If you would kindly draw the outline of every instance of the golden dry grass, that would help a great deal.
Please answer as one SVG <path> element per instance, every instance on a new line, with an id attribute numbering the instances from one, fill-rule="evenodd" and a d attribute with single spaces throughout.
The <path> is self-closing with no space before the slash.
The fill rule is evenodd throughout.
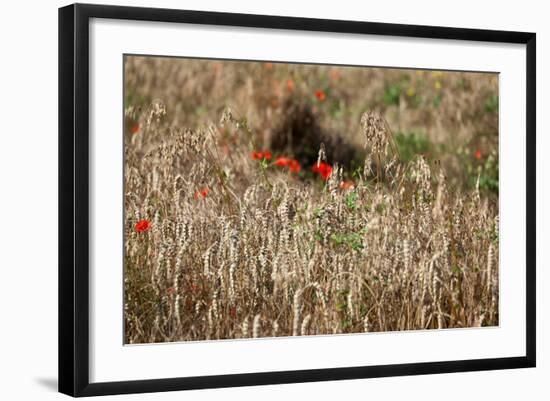
<path id="1" fill-rule="evenodd" d="M 131 57 L 126 59 L 125 202 L 125 343 L 134 343 L 260 337 L 489 326 L 498 324 L 498 191 L 483 188 L 481 179 L 498 160 L 498 119 L 487 100 L 499 92 L 496 76 L 488 74 L 437 72 Z M 405 158 L 403 144 L 396 141 L 396 132 L 407 134 L 422 129 L 430 145 L 429 150 Z M 273 163 L 279 155 L 294 159 L 303 167 L 299 174 Z M 319 160 L 333 168 L 326 181 L 310 168 Z M 251 158 L 251 151 L 271 150 L 272 160 Z M 137 230 L 135 224 L 144 219 L 151 223 Z"/>

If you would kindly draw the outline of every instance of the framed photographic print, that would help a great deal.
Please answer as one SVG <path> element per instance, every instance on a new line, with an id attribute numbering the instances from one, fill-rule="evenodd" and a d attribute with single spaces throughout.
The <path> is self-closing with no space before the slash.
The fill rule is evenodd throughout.
<path id="1" fill-rule="evenodd" d="M 535 364 L 535 33 L 529 33 L 223 13 L 77 4 L 59 9 L 59 391 L 74 396 L 82 396 L 531 367 Z"/>

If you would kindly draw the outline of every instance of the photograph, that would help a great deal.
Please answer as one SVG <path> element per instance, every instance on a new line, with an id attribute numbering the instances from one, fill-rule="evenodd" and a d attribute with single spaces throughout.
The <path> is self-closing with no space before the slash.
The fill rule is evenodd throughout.
<path id="1" fill-rule="evenodd" d="M 481 328 L 499 325 L 499 77 L 497 73 L 231 60 L 219 60 L 137 55 L 124 55 L 124 344 L 344 334 L 437 329 Z"/>

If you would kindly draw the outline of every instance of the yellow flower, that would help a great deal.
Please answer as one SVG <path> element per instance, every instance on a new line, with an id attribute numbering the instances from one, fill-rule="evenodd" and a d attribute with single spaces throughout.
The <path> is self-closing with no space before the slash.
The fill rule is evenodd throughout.
<path id="1" fill-rule="evenodd" d="M 412 97 L 415 95 L 415 89 L 413 87 L 409 87 L 407 90 L 407 96 Z"/>
<path id="2" fill-rule="evenodd" d="M 435 89 L 440 90 L 442 86 L 441 82 L 439 80 L 437 81 L 436 81 L 434 85 Z"/>

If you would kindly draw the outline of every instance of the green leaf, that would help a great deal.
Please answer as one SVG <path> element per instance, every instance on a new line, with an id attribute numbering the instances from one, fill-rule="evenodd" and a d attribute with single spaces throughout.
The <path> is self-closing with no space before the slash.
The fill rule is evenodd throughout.
<path id="1" fill-rule="evenodd" d="M 358 196 L 356 192 L 350 192 L 345 198 L 345 203 L 347 207 L 351 210 L 355 211 L 357 208 L 357 204 Z"/>

